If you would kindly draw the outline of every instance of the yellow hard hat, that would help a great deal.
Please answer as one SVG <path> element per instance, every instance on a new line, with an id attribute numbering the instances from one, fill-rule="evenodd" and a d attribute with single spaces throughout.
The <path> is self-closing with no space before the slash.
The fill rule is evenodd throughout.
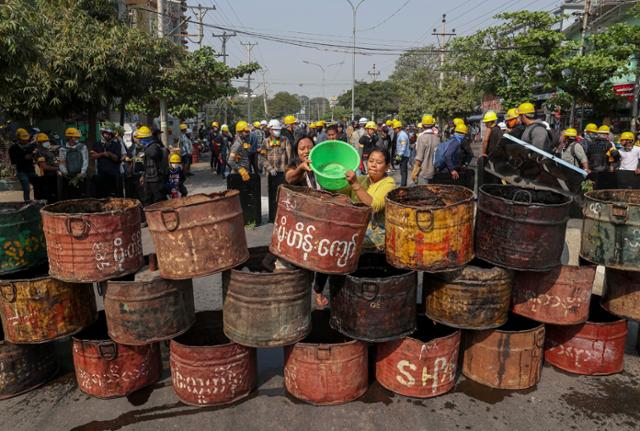
<path id="1" fill-rule="evenodd" d="M 295 124 L 297 120 L 296 119 L 294 115 L 286 115 L 284 119 L 284 124 L 287 125 Z"/>
<path id="2" fill-rule="evenodd" d="M 386 126 L 392 126 L 392 120 L 386 120 L 386 123 L 385 121 Z"/>
<path id="3" fill-rule="evenodd" d="M 36 142 L 41 143 L 49 141 L 49 138 L 47 134 L 41 132 L 36 134 Z"/>
<path id="4" fill-rule="evenodd" d="M 375 122 L 374 121 L 370 121 L 365 124 L 365 129 L 377 129 L 377 126 Z"/>
<path id="5" fill-rule="evenodd" d="M 81 132 L 76 128 L 70 127 L 65 130 L 65 137 L 72 138 L 80 138 L 81 136 Z"/>
<path id="6" fill-rule="evenodd" d="M 316 127 L 324 127 L 326 124 L 327 123 L 323 120 L 320 120 L 316 122 Z"/>
<path id="7" fill-rule="evenodd" d="M 606 125 L 603 125 L 598 128 L 597 133 L 604 134 L 609 134 L 610 132 L 610 127 Z"/>
<path id="8" fill-rule="evenodd" d="M 392 128 L 396 129 L 397 128 L 402 128 L 402 122 L 400 120 L 394 119 L 392 123 Z"/>
<path id="9" fill-rule="evenodd" d="M 423 123 L 421 122 L 417 124 L 418 129 L 419 128 L 423 128 Z"/>
<path id="10" fill-rule="evenodd" d="M 181 163 L 181 158 L 180 154 L 176 153 L 172 153 L 169 158 L 169 163 Z"/>
<path id="11" fill-rule="evenodd" d="M 588 124 L 587 124 L 584 130 L 585 132 L 592 133 L 597 133 L 598 131 L 598 126 L 594 123 L 590 123 Z"/>
<path id="12" fill-rule="evenodd" d="M 421 122 L 423 126 L 430 126 L 435 124 L 435 120 L 433 116 L 429 114 L 427 114 L 422 117 L 422 121 Z"/>
<path id="13" fill-rule="evenodd" d="M 493 111 L 488 111 L 484 114 L 482 122 L 485 123 L 496 121 L 497 121 L 497 114 Z"/>
<path id="14" fill-rule="evenodd" d="M 463 119 L 461 118 L 454 118 L 452 121 L 455 126 L 462 125 L 460 124 L 465 124 Z"/>
<path id="15" fill-rule="evenodd" d="M 16 131 L 16 138 L 20 140 L 26 140 L 30 139 L 30 135 L 26 129 L 22 128 L 18 128 Z"/>
<path id="16" fill-rule="evenodd" d="M 150 128 L 147 126 L 142 126 L 136 131 L 137 136 L 136 137 L 140 139 L 148 138 L 152 136 L 152 132 Z"/>
<path id="17" fill-rule="evenodd" d="M 217 121 L 213 121 L 211 124 L 211 127 L 214 127 L 219 128 L 220 126 L 218 122 Z"/>
<path id="18" fill-rule="evenodd" d="M 227 124 L 223 124 L 221 127 L 221 131 L 227 131 L 228 133 L 229 129 L 229 126 Z"/>
<path id="19" fill-rule="evenodd" d="M 525 102 L 525 103 L 520 104 L 518 108 L 518 113 L 521 115 L 535 114 L 535 107 L 533 104 L 529 102 Z"/>
<path id="20" fill-rule="evenodd" d="M 247 122 L 245 121 L 238 121 L 236 124 L 235 129 L 236 133 L 239 132 L 245 131 L 249 131 L 249 127 Z"/>
<path id="21" fill-rule="evenodd" d="M 567 137 L 577 137 L 577 130 L 574 128 L 569 128 L 564 131 L 564 136 Z"/>
<path id="22" fill-rule="evenodd" d="M 253 124 L 254 127 L 256 128 L 260 128 L 260 122 L 258 121 L 254 121 Z"/>
<path id="23" fill-rule="evenodd" d="M 506 113 L 505 117 L 505 121 L 507 121 L 518 118 L 518 112 L 517 108 L 510 108 Z"/>
<path id="24" fill-rule="evenodd" d="M 187 130 L 188 128 L 189 127 L 185 124 L 183 123 L 179 125 L 180 130 Z"/>
<path id="25" fill-rule="evenodd" d="M 628 132 L 623 132 L 620 137 L 620 140 L 630 140 L 634 141 L 635 139 L 634 133 L 632 132 L 626 131 Z"/>
<path id="26" fill-rule="evenodd" d="M 315 122 L 311 122 L 309 125 L 309 128 L 312 129 L 316 127 L 316 123 Z"/>
<path id="27" fill-rule="evenodd" d="M 455 133 L 467 134 L 468 132 L 468 127 L 464 124 L 457 124 L 454 130 Z"/>

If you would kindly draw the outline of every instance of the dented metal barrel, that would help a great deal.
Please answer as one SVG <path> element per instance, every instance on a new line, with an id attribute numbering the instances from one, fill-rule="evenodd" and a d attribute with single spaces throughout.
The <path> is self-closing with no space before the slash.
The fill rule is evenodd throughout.
<path id="1" fill-rule="evenodd" d="M 0 330 L 0 399 L 6 399 L 29 391 L 45 383 L 56 375 L 58 368 L 53 344 L 20 345 L 10 343 L 4 338 L 4 334 Z"/>
<path id="2" fill-rule="evenodd" d="M 263 261 L 269 253 L 267 247 L 249 248 L 251 258 L 247 262 L 223 274 L 223 283 L 228 291 L 224 300 L 224 311 L 223 315 L 225 335 L 235 342 L 245 346 L 258 347 L 272 347 L 289 345 L 298 341 L 307 336 L 311 329 L 311 284 L 313 276 L 310 271 L 299 268 L 279 270 L 273 272 L 264 265 Z"/>
<path id="3" fill-rule="evenodd" d="M 628 319 L 640 321 L 640 272 L 624 271 L 611 268 L 605 268 L 605 279 L 602 300 L 602 306 L 614 315 Z"/>
<path id="4" fill-rule="evenodd" d="M 511 271 L 485 264 L 478 259 L 460 270 L 439 274 L 425 274 L 423 282 L 423 302 L 427 316 L 440 323 L 462 329 L 488 329 L 501 326 L 507 321 L 512 289 L 512 276 Z"/>
<path id="5" fill-rule="evenodd" d="M 20 271 L 43 264 L 47 260 L 46 248 L 41 219 L 40 210 L 44 205 L 46 201 L 33 201 L 29 202 L 6 202 L 0 203 L 0 275 Z"/>
<path id="6" fill-rule="evenodd" d="M 623 270 L 640 271 L 640 190 L 598 190 L 586 193 L 584 197 L 582 237 L 580 256 L 592 262 L 610 268 Z"/>
<path id="7" fill-rule="evenodd" d="M 544 325 L 516 315 L 511 315 L 507 323 L 500 328 L 481 331 L 466 331 L 464 337 L 463 375 L 476 382 L 493 388 L 515 390 L 525 389 L 536 385 L 540 379 L 543 361 L 543 351 L 545 336 L 545 329 Z"/>
<path id="8" fill-rule="evenodd" d="M 494 185 L 486 184 L 480 187 L 475 232 L 476 255 L 483 260 L 502 267 L 518 270 L 533 271 L 548 271 L 559 266 L 564 244 L 565 233 L 572 199 L 554 191 L 526 189 L 509 185 Z"/>
<path id="9" fill-rule="evenodd" d="M 315 311 L 313 315 L 312 332 L 304 341 L 285 347 L 284 382 L 286 390 L 297 399 L 316 405 L 332 405 L 345 403 L 357 399 L 365 393 L 368 387 L 368 350 L 365 342 L 350 339 L 329 328 L 329 314 L 325 311 Z"/>
<path id="10" fill-rule="evenodd" d="M 614 316 L 600 306 L 598 298 L 594 297 L 591 302 L 590 313 L 588 321 L 582 324 L 570 326 L 547 325 L 546 332 L 545 360 L 552 365 L 570 373 L 589 375 L 607 375 L 622 372 L 624 368 L 624 351 L 628 328 L 627 321 Z"/>
<path id="11" fill-rule="evenodd" d="M 97 318 L 96 304 L 93 286 L 89 284 L 69 283 L 52 278 L 47 273 L 47 265 L 21 272 L 0 276 L 0 315 L 6 339 L 12 343 L 42 343 L 66 337 L 75 333 L 94 322 Z"/>
<path id="12" fill-rule="evenodd" d="M 420 398 L 430 398 L 449 392 L 455 386 L 461 331 L 429 321 L 425 316 L 419 316 L 418 321 L 418 328 L 412 335 L 399 340 L 391 341 L 377 345 L 375 375 L 378 382 L 384 387 L 393 392 L 406 396 Z"/>
<path id="13" fill-rule="evenodd" d="M 142 345 L 163 340 L 171 339 L 187 331 L 195 321 L 195 310 L 192 280 L 166 280 L 155 275 L 146 280 L 130 281 L 109 281 L 104 294 L 104 306 L 110 338 L 119 343 L 131 345 Z"/>
<path id="14" fill-rule="evenodd" d="M 63 201 L 45 206 L 41 211 L 49 261 L 49 270 L 52 277 L 71 282 L 97 282 L 119 277 L 136 272 L 144 263 L 141 238 L 141 206 L 138 200 L 130 199 L 110 198 L 108 199 L 84 199 Z"/>
<path id="15" fill-rule="evenodd" d="M 196 314 L 196 324 L 188 331 L 170 342 L 170 363 L 173 386 L 180 401 L 186 404 L 200 406 L 228 404 L 248 396 L 255 386 L 257 373 L 256 350 L 232 342 L 223 334 L 222 311 L 205 311 Z"/>
<path id="16" fill-rule="evenodd" d="M 371 215 L 371 209 L 363 204 L 354 205 L 347 196 L 301 187 L 281 185 L 278 192 L 278 207 L 269 251 L 275 255 L 293 264 L 313 271 L 331 274 L 347 274 L 355 271 L 366 231 Z"/>
<path id="17" fill-rule="evenodd" d="M 452 270 L 461 267 L 473 259 L 474 255 L 473 234 L 474 202 L 475 194 L 465 187 L 452 185 L 426 185 L 411 187 L 400 187 L 387 194 L 385 213 L 386 243 L 386 253 L 388 262 L 395 267 L 433 272 Z"/>
<path id="18" fill-rule="evenodd" d="M 540 322 L 558 325 L 573 325 L 585 322 L 588 318 L 591 293 L 596 271 L 596 266 L 586 264 L 577 266 L 564 265 L 545 273 L 537 272 L 516 271 L 514 277 L 512 307 L 513 312 Z"/>
<path id="19" fill-rule="evenodd" d="M 163 201 L 149 206 L 144 209 L 156 252 L 161 276 L 164 278 L 178 280 L 209 275 L 237 266 L 249 258 L 239 195 L 238 190 L 228 190 L 224 192 L 208 194 L 198 194 L 182 198 Z"/>
<path id="20" fill-rule="evenodd" d="M 106 398 L 123 397 L 154 383 L 159 379 L 162 369 L 160 348 L 158 343 L 138 346 L 133 346 L 117 343 L 109 338 L 107 334 L 106 320 L 103 312 L 101 312 L 98 321 L 93 324 L 73 337 L 73 359 L 77 382 L 80 390 L 89 395 L 100 398 Z"/>
<path id="21" fill-rule="evenodd" d="M 416 306 L 417 272 L 397 269 L 387 263 L 384 254 L 368 253 L 362 255 L 359 260 L 358 270 L 354 273 L 346 276 L 332 276 L 329 281 L 331 290 L 331 327 L 343 334 L 355 339 L 372 342 L 380 342 L 399 338 L 412 333 L 416 327 Z"/>

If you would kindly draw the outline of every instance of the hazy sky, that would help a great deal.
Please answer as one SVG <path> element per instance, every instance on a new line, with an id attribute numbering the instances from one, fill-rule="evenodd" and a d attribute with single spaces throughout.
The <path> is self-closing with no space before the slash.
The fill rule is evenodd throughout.
<path id="1" fill-rule="evenodd" d="M 562 0 L 487 0 L 479 1 L 457 0 L 440 1 L 426 0 L 365 0 L 357 11 L 357 46 L 395 51 L 437 42 L 431 34 L 436 26 L 440 32 L 442 14 L 447 13 L 447 33 L 454 29 L 458 35 L 466 35 L 495 22 L 490 18 L 500 12 L 524 9 L 535 10 L 552 10 L 560 4 Z M 217 10 L 208 12 L 204 23 L 239 29 L 292 41 L 311 41 L 327 44 L 351 46 L 352 32 L 352 10 L 347 0 L 301 1 L 272 0 L 188 0 L 189 5 L 200 3 L 204 6 L 216 5 Z M 319 50 L 280 43 L 240 34 L 231 38 L 227 44 L 229 64 L 234 65 L 247 61 L 247 51 L 240 43 L 259 42 L 252 52 L 252 58 L 267 69 L 266 78 L 269 96 L 281 90 L 313 96 L 322 96 L 322 73 L 320 67 L 304 64 L 303 59 L 325 66 L 334 63 L 344 63 L 326 69 L 325 97 L 337 96 L 351 87 L 352 57 L 350 53 Z M 393 70 L 397 55 L 375 55 L 356 55 L 356 80 L 373 79 L 368 74 L 374 63 L 380 72 L 378 79 L 386 78 Z M 205 28 L 205 43 L 220 51 L 221 39 L 210 36 L 212 32 L 221 33 L 221 29 Z M 252 88 L 262 84 L 262 74 L 253 74 Z M 196 31 L 196 26 L 190 23 L 190 32 Z M 260 85 L 255 92 L 263 92 Z M 352 0 L 355 5 L 360 0 Z"/>

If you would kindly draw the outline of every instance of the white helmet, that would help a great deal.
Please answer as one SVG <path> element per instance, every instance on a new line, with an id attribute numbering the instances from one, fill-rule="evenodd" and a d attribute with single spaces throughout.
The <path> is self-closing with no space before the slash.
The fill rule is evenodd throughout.
<path id="1" fill-rule="evenodd" d="M 260 120 L 260 125 L 263 126 L 267 126 L 267 124 L 268 124 L 266 120 L 262 120 L 261 122 Z"/>
<path id="2" fill-rule="evenodd" d="M 364 117 L 363 117 L 359 119 L 358 123 L 361 125 L 366 124 L 368 121 L 368 119 Z"/>
<path id="3" fill-rule="evenodd" d="M 268 124 L 268 128 L 274 130 L 281 130 L 282 128 L 282 126 L 279 120 L 275 119 L 271 119 Z"/>

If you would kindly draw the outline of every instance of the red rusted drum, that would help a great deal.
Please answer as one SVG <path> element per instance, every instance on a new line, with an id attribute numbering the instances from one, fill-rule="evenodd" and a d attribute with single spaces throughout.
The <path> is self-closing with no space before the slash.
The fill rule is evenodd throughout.
<path id="1" fill-rule="evenodd" d="M 465 331 L 464 340 L 463 374 L 468 378 L 476 382 L 493 388 L 515 390 L 525 389 L 536 385 L 540 379 L 542 369 L 545 334 L 545 329 L 544 325 L 521 316 L 511 315 L 507 323 L 500 328 L 480 331 Z"/>
<path id="2" fill-rule="evenodd" d="M 512 312 L 540 322 L 558 325 L 573 325 L 585 322 L 588 318 L 591 293 L 597 267 L 593 265 L 572 266 L 565 265 L 548 272 L 515 272 L 512 297 Z"/>
<path id="3" fill-rule="evenodd" d="M 275 255 L 293 264 L 313 271 L 331 274 L 347 274 L 356 271 L 364 237 L 371 215 L 370 208 L 361 204 L 353 205 L 347 196 L 282 184 L 279 189 L 278 207 L 269 250 Z"/>
<path id="4" fill-rule="evenodd" d="M 409 397 L 426 398 L 434 397 L 449 392 L 455 386 L 458 357 L 461 335 L 461 331 L 431 321 L 423 316 L 418 316 L 418 329 L 411 336 L 377 345 L 376 362 L 376 380 L 384 387 L 396 393 Z"/>
<path id="5" fill-rule="evenodd" d="M 572 199 L 559 193 L 546 190 L 525 189 L 509 185 L 486 184 L 480 187 L 475 230 L 475 246 L 476 256 L 495 265 L 515 270 L 534 271 L 548 271 L 561 265 L 561 258 Z"/>
<path id="6" fill-rule="evenodd" d="M 0 399 L 6 399 L 29 391 L 43 384 L 55 376 L 58 369 L 53 343 L 29 345 L 20 345 L 9 343 L 4 339 L 4 335 L 0 328 Z"/>
<path id="7" fill-rule="evenodd" d="M 249 258 L 239 194 L 238 190 L 228 190 L 220 193 L 204 194 L 197 194 L 183 198 L 166 200 L 149 206 L 144 209 L 157 256 L 161 276 L 166 279 L 180 280 L 209 275 L 234 267 L 244 262 Z"/>
<path id="8" fill-rule="evenodd" d="M 173 386 L 177 396 L 183 403 L 196 406 L 219 405 L 231 403 L 248 396 L 256 385 L 257 367 L 256 350 L 231 342 L 223 333 L 222 311 L 205 311 L 196 314 L 196 323 L 189 331 L 170 342 L 170 363 Z"/>
<path id="9" fill-rule="evenodd" d="M 58 279 L 71 282 L 98 282 L 136 272 L 144 263 L 140 229 L 141 217 L 141 208 L 139 200 L 129 199 L 111 198 L 109 199 L 89 199 L 69 200 L 47 205 L 41 210 L 48 254 L 50 275 Z"/>
<path id="10" fill-rule="evenodd" d="M 614 316 L 601 307 L 597 297 L 593 297 L 592 301 L 589 319 L 586 323 L 572 326 L 563 326 L 547 325 L 547 336 L 545 350 L 545 360 L 552 365 L 570 373 L 589 375 L 607 375 L 622 372 L 624 368 L 624 352 L 627 333 L 627 321 Z"/>
<path id="11" fill-rule="evenodd" d="M 330 278 L 331 298 L 331 326 L 343 334 L 355 339 L 372 342 L 380 342 L 400 338 L 412 333 L 416 327 L 416 306 L 417 272 L 397 269 L 388 264 L 383 253 L 365 253 L 360 257 L 358 269 L 355 273 L 345 276 L 334 276 Z"/>
<path id="12" fill-rule="evenodd" d="M 312 316 L 312 332 L 304 341 L 285 347 L 284 384 L 288 392 L 297 399 L 316 405 L 329 405 L 342 404 L 357 399 L 366 392 L 368 385 L 368 351 L 366 342 L 352 340 L 331 329 L 329 325 L 329 313 L 325 311 L 315 311 Z"/>
<path id="13" fill-rule="evenodd" d="M 125 396 L 153 383 L 159 379 L 162 369 L 160 349 L 157 343 L 139 346 L 131 346 L 117 343 L 109 338 L 107 334 L 106 319 L 102 311 L 98 321 L 73 337 L 73 358 L 77 382 L 80 390 L 89 395 L 101 398 L 111 398 Z"/>
<path id="14" fill-rule="evenodd" d="M 603 295 L 601 300 L 603 307 L 613 314 L 617 316 L 632 320 L 640 321 L 640 272 L 626 271 L 610 268 L 605 268 L 605 278 Z"/>

